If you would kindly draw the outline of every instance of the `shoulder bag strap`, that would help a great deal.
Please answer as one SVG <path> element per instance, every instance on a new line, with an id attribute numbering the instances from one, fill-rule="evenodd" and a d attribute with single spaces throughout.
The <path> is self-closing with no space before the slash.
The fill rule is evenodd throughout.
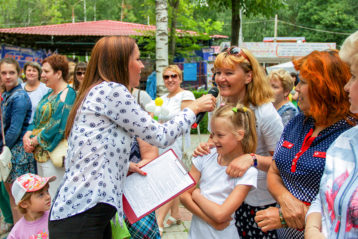
<path id="1" fill-rule="evenodd" d="M 141 106 L 140 99 L 140 95 L 141 91 L 142 90 L 138 89 L 137 99 L 137 103 Z"/>

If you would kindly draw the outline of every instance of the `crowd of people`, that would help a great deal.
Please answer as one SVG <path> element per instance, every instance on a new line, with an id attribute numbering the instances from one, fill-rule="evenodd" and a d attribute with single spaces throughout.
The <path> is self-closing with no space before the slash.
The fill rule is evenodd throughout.
<path id="1" fill-rule="evenodd" d="M 133 38 L 113 36 L 101 38 L 93 48 L 90 61 L 71 65 L 66 56 L 54 54 L 43 60 L 42 65 L 31 61 L 24 65 L 22 84 L 20 66 L 16 60 L 7 57 L 0 61 L 1 91 L 1 118 L 3 126 L 0 143 L 1 149 L 5 145 L 10 148 L 12 168 L 7 178 L 0 186 L 0 208 L 5 220 L 1 223 L 1 233 L 10 232 L 8 238 L 112 238 L 111 219 L 117 216 L 125 225 L 132 238 L 161 238 L 166 227 L 181 223 L 179 208 L 180 201 L 193 215 L 188 238 L 358 238 L 358 180 L 357 176 L 358 146 L 358 84 L 356 78 L 358 71 L 358 31 L 346 39 L 340 50 L 313 51 L 306 56 L 292 60 L 299 77 L 295 80 L 290 73 L 282 69 L 266 73 L 252 53 L 246 49 L 233 46 L 219 53 L 214 61 L 215 84 L 219 90 L 219 96 L 205 95 L 195 100 L 193 93 L 182 88 L 183 74 L 178 65 L 170 65 L 163 70 L 162 77 L 168 93 L 161 96 L 166 113 L 157 118 L 145 108 L 153 100 L 145 91 L 138 89 L 141 71 L 144 67 L 141 61 L 139 48 Z M 199 112 L 209 112 L 208 128 L 210 135 L 208 142 L 201 143 L 194 151 L 190 173 L 198 184 L 135 223 L 130 223 L 123 211 L 122 201 L 123 187 L 128 172 L 147 175 L 140 167 L 171 148 L 180 159 L 188 146 L 190 128 Z"/>

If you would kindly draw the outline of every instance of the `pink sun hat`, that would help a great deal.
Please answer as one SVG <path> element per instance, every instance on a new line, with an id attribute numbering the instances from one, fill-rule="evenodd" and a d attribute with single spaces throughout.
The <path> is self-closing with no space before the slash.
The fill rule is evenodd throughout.
<path id="1" fill-rule="evenodd" d="M 16 205 L 18 204 L 26 193 L 27 192 L 35 192 L 40 190 L 47 185 L 47 183 L 54 181 L 56 178 L 56 176 L 48 177 L 41 177 L 37 175 L 29 173 L 27 173 L 17 178 L 14 182 L 12 186 L 12 194 L 14 198 Z"/>

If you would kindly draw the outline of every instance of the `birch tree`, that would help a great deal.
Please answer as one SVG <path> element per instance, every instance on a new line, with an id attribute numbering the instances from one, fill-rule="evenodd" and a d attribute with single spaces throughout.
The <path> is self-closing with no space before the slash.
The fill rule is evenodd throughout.
<path id="1" fill-rule="evenodd" d="M 163 95 L 166 91 L 162 77 L 162 72 L 164 67 L 168 66 L 168 17 L 167 0 L 156 0 L 156 57 L 156 67 L 157 89 L 157 95 Z"/>

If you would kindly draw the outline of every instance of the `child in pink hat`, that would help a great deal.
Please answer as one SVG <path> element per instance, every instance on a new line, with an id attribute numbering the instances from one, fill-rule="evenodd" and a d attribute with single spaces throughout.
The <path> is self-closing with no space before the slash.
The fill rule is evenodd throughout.
<path id="1" fill-rule="evenodd" d="M 12 185 L 12 192 L 14 199 L 19 211 L 23 214 L 23 217 L 15 224 L 7 238 L 10 239 L 20 239 L 24 238 L 35 239 L 39 238 L 43 239 L 47 239 L 49 234 L 48 231 L 48 222 L 49 210 L 51 206 L 51 197 L 48 191 L 49 187 L 49 182 L 53 181 L 57 178 L 55 176 L 49 177 L 41 177 L 35 174 L 27 173 L 17 178 Z"/>

